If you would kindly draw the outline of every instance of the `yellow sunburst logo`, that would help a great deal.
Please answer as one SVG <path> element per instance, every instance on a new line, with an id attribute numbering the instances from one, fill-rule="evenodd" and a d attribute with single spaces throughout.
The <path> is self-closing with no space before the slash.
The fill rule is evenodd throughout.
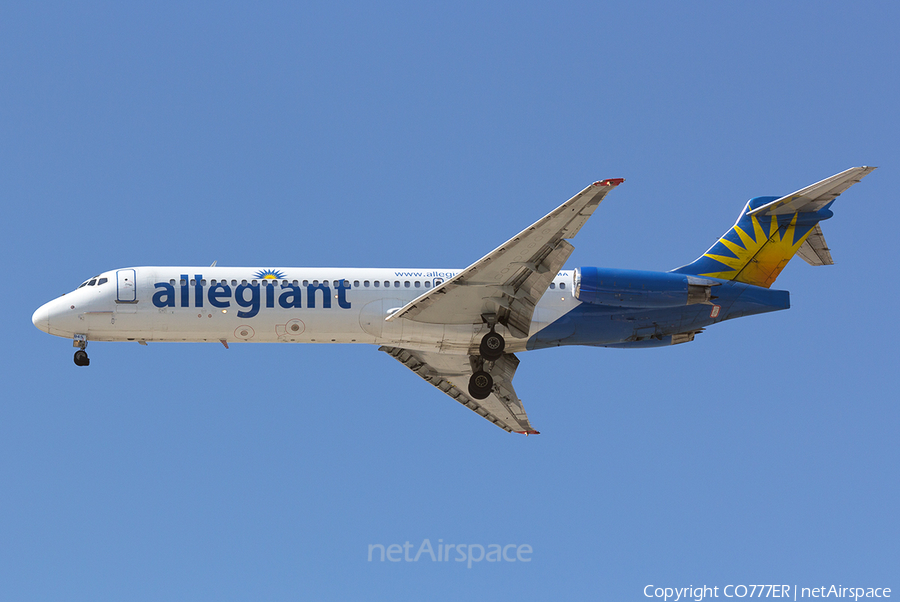
<path id="1" fill-rule="evenodd" d="M 699 275 L 729 280 L 734 280 L 757 286 L 770 287 L 777 277 L 809 235 L 810 229 L 795 241 L 797 215 L 795 212 L 789 224 L 779 227 L 777 216 L 768 217 L 769 221 L 768 233 L 757 216 L 750 216 L 753 231 L 752 235 L 737 225 L 718 241 L 735 255 L 733 257 L 706 252 L 705 256 L 731 268 L 723 271 L 705 273 Z M 726 238 L 734 231 L 740 239 L 740 243 Z"/>
<path id="2" fill-rule="evenodd" d="M 262 279 L 266 279 L 273 280 L 283 279 L 285 275 L 282 271 L 278 270 L 260 270 L 254 274 L 254 277 Z"/>

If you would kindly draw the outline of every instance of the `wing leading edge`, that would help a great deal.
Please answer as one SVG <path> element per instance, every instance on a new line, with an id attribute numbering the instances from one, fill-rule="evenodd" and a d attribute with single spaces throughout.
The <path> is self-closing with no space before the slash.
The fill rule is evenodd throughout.
<path id="1" fill-rule="evenodd" d="M 460 324 L 481 324 L 483 315 L 494 315 L 497 323 L 507 326 L 514 337 L 527 338 L 535 306 L 574 249 L 567 239 L 574 237 L 609 191 L 622 183 L 625 179 L 608 179 L 592 184 L 551 212 L 449 280 L 412 301 L 386 319 L 392 321 L 401 318 L 427 323 Z"/>

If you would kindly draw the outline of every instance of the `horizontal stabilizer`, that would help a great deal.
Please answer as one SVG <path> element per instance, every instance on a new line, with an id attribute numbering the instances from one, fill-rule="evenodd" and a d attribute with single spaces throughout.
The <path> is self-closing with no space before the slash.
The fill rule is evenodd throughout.
<path id="1" fill-rule="evenodd" d="M 751 210 L 747 215 L 786 215 L 798 212 L 805 213 L 818 211 L 831 202 L 850 187 L 876 168 L 871 166 L 862 166 L 848 169 L 798 191 Z"/>

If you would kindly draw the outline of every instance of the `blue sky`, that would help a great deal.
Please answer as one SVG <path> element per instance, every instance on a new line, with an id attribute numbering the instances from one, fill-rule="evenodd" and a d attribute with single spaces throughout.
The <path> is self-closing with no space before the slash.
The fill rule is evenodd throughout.
<path id="1" fill-rule="evenodd" d="M 453 4 L 335 2 L 328 4 L 9 4 L 0 20 L 0 186 L 6 278 L 0 443 L 0 589 L 9 600 L 586 599 L 641 600 L 643 587 L 775 583 L 900 588 L 897 369 L 896 203 L 898 151 L 897 7 L 892 3 L 675 3 Z M 29 321 L 34 308 L 103 270 L 136 265 L 464 267 L 596 179 L 625 177 L 578 236 L 569 264 L 664 270 L 692 261 L 731 225 L 748 197 L 789 193 L 849 167 L 867 164 L 881 167 L 839 199 L 824 231 L 837 265 L 815 269 L 795 259 L 774 286 L 792 291 L 792 310 L 719 324 L 685 346 L 639 351 L 569 348 L 523 353 L 515 384 L 540 437 L 509 436 L 443 396 L 374 347 L 93 343 L 90 369 L 75 368 L 70 343 L 38 332 Z M 367 563 L 368 544 L 418 543 L 530 544 L 530 563 Z"/>

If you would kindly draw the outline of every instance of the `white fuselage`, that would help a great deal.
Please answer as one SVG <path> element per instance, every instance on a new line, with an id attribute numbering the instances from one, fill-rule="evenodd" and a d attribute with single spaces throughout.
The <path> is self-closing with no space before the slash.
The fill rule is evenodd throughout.
<path id="1" fill-rule="evenodd" d="M 39 308 L 32 317 L 35 325 L 53 335 L 70 338 L 80 335 L 92 341 L 247 342 L 360 343 L 402 346 L 406 348 L 468 354 L 488 329 L 486 324 L 430 324 L 403 319 L 386 321 L 385 317 L 459 272 L 460 270 L 325 268 L 137 267 L 109 271 Z M 579 304 L 573 296 L 573 271 L 561 271 L 536 308 L 529 337 Z M 514 338 L 502 328 L 509 353 L 524 350 L 527 338 Z"/>

